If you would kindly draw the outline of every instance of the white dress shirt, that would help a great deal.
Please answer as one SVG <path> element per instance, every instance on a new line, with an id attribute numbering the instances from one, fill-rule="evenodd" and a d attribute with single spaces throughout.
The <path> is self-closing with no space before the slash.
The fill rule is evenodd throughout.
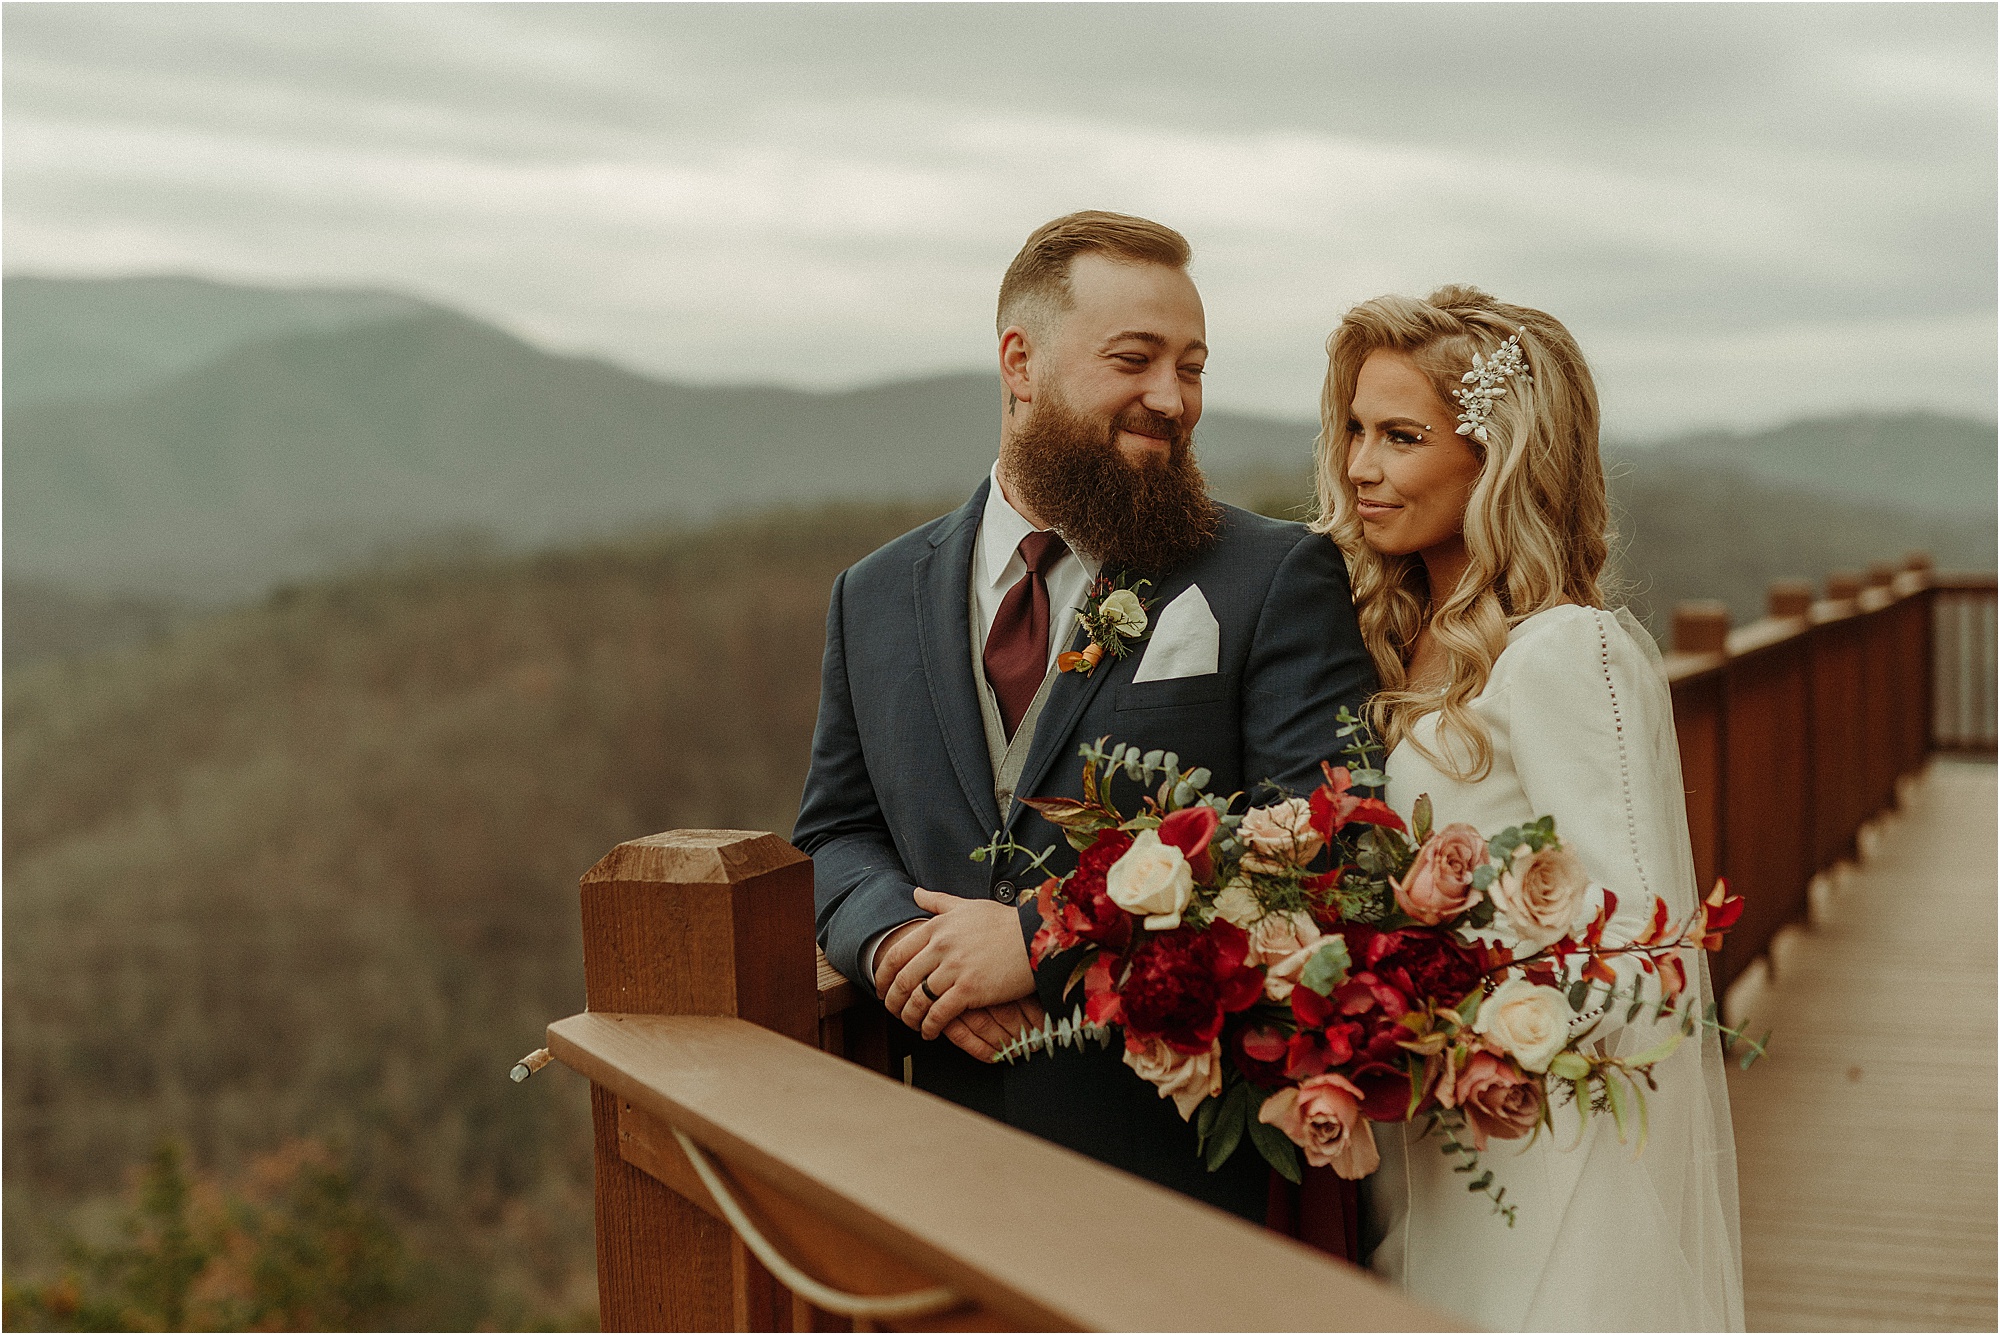
<path id="1" fill-rule="evenodd" d="M 1026 574 L 1026 565 L 1018 550 L 1021 540 L 1037 530 L 1008 501 L 1001 488 L 996 462 L 990 475 L 989 493 L 974 542 L 970 592 L 981 654 L 1005 594 Z M 1099 563 L 1070 551 L 1044 572 L 1050 607 L 1048 660 L 1051 666 L 1074 636 L 1074 613 L 1081 608 L 1090 585 L 1097 578 Z M 877 950 L 892 928 L 869 940 L 860 953 L 867 973 L 872 980 Z M 992 687 L 981 675 L 976 688 L 990 694 Z"/>
<path id="2" fill-rule="evenodd" d="M 1027 571 L 1018 549 L 1021 540 L 1037 530 L 1007 500 L 1000 485 L 996 462 L 990 476 L 990 489 L 975 542 L 972 588 L 981 652 L 1005 596 Z M 1073 552 L 1061 558 L 1043 574 L 1049 597 L 1049 659 L 1050 665 L 1074 636 L 1074 613 L 1082 607 L 1087 590 L 1098 574 L 1099 564 Z M 980 688 L 991 691 L 990 685 L 981 679 Z"/>

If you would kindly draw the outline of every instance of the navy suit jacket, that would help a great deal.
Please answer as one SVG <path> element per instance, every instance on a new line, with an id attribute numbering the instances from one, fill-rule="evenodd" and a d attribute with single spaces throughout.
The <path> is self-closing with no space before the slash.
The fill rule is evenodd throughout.
<path id="1" fill-rule="evenodd" d="M 990 480 L 963 507 L 878 549 L 836 578 L 828 615 L 821 698 L 810 770 L 793 839 L 814 860 L 818 940 L 834 967 L 873 995 L 858 956 L 873 936 L 923 914 L 910 898 L 913 887 L 1019 905 L 1024 942 L 1040 927 L 1033 894 L 1039 879 L 1019 857 L 981 865 L 968 857 L 1002 829 L 971 658 L 969 585 L 973 548 Z M 1022 796 L 1081 796 L 1080 744 L 1099 738 L 1177 752 L 1183 765 L 1210 768 L 1213 793 L 1249 792 L 1267 778 L 1300 793 L 1318 782 L 1320 761 L 1338 757 L 1336 712 L 1344 705 L 1359 711 L 1376 680 L 1355 620 L 1344 562 L 1332 541 L 1296 525 L 1225 506 L 1222 538 L 1146 590 L 1157 611 L 1197 583 L 1220 627 L 1217 671 L 1211 675 L 1134 683 L 1146 644 L 1086 675 L 1061 673 L 1044 706 L 1017 789 Z M 996 1067 L 977 1064 L 942 1040 L 926 1044 L 892 1019 L 898 1048 L 911 1053 L 918 1084 L 1113 1164 L 1245 1214 L 1262 1217 L 1262 1162 L 1248 1145 L 1223 1174 L 1205 1174 L 1196 1158 L 1193 1130 L 1111 1051 L 1059 1054 Z M 1005 828 L 1023 846 L 1060 848 L 1050 867 L 1059 874 L 1075 864 L 1060 832 L 1018 801 Z M 1045 1003 L 1062 1003 L 1055 968 L 1039 980 Z M 1137 789 L 1122 782 L 1114 791 L 1129 809 Z M 1079 626 L 1070 647 L 1087 643 Z"/>

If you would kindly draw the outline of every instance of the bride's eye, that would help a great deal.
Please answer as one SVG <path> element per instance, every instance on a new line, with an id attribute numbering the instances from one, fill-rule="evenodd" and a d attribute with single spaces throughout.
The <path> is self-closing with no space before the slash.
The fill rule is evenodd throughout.
<path id="1" fill-rule="evenodd" d="M 1358 421 L 1350 419 L 1345 426 L 1345 432 L 1350 436 L 1358 436 L 1362 434 L 1362 429 Z"/>
<path id="2" fill-rule="evenodd" d="M 1391 430 L 1388 434 L 1392 443 L 1405 446 L 1414 445 L 1422 442 L 1424 438 L 1420 432 L 1400 428 Z"/>

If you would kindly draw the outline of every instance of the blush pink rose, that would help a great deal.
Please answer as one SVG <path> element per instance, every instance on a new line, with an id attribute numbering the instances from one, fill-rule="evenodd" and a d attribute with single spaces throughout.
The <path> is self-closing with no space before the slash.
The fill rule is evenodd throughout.
<path id="1" fill-rule="evenodd" d="M 1219 1040 L 1207 1051 L 1195 1054 L 1183 1054 L 1157 1038 L 1149 1038 L 1137 1050 L 1128 1042 L 1123 1057 L 1125 1064 L 1158 1089 L 1160 1097 L 1172 1099 L 1184 1120 L 1188 1120 L 1203 1100 L 1221 1091 L 1222 1075 Z"/>
<path id="2" fill-rule="evenodd" d="M 1471 886 L 1473 872 L 1486 861 L 1486 842 L 1474 827 L 1460 823 L 1448 825 L 1433 833 L 1420 848 L 1413 863 L 1400 882 L 1393 883 L 1396 901 L 1405 914 L 1421 924 L 1435 926 L 1480 903 L 1485 897 Z"/>
<path id="3" fill-rule="evenodd" d="M 1492 885 L 1492 897 L 1506 924 L 1524 944 L 1538 951 L 1567 935 L 1588 890 L 1588 878 L 1575 854 L 1563 846 L 1550 846 L 1534 852 L 1524 844 L 1516 848 L 1508 864 Z"/>
<path id="4" fill-rule="evenodd" d="M 1323 838 L 1313 826 L 1310 802 L 1304 798 L 1292 798 L 1283 802 L 1249 810 L 1244 815 L 1235 834 L 1246 850 L 1242 862 L 1244 869 L 1255 872 L 1276 873 L 1310 862 L 1323 845 Z"/>
<path id="5" fill-rule="evenodd" d="M 1375 1171 L 1380 1161 L 1371 1126 L 1361 1109 L 1362 1092 L 1339 1074 L 1327 1073 L 1306 1079 L 1300 1085 L 1279 1090 L 1268 1097 L 1259 1112 L 1259 1121 L 1275 1126 L 1303 1150 L 1308 1164 L 1333 1168 L 1339 1177 L 1355 1181 Z"/>
<path id="6" fill-rule="evenodd" d="M 1529 1134 L 1541 1118 L 1543 1093 L 1540 1080 L 1523 1072 L 1509 1060 L 1484 1051 L 1473 1053 L 1460 1073 L 1453 1089 L 1440 1092 L 1441 1100 L 1462 1110 L 1476 1150 L 1486 1150 L 1488 1138 L 1515 1139 Z"/>

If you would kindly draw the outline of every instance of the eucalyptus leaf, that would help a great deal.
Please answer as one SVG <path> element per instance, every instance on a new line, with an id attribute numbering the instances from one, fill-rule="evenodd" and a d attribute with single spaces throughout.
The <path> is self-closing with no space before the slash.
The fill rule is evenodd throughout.
<path id="1" fill-rule="evenodd" d="M 1298 983 L 1323 996 L 1329 996 L 1333 990 L 1346 980 L 1352 964 L 1345 938 L 1336 936 L 1327 939 L 1325 944 L 1309 958 L 1301 971 Z"/>
<path id="2" fill-rule="evenodd" d="M 1588 998 L 1591 984 L 1587 978 L 1579 978 L 1568 991 L 1567 1000 L 1571 1010 L 1577 1013 L 1581 1013 Z"/>
<path id="3" fill-rule="evenodd" d="M 1590 1069 L 1588 1060 L 1576 1052 L 1562 1052 L 1550 1061 L 1548 1069 L 1549 1073 L 1564 1079 L 1574 1081 L 1583 1079 L 1588 1076 Z"/>

